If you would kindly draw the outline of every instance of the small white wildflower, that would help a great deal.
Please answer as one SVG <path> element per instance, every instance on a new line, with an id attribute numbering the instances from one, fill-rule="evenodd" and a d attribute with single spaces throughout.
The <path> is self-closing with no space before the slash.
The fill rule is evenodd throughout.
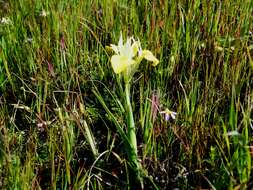
<path id="1" fill-rule="evenodd" d="M 24 41 L 27 43 L 31 43 L 33 40 L 33 38 L 28 38 Z"/>
<path id="2" fill-rule="evenodd" d="M 230 50 L 234 51 L 235 49 L 235 47 L 233 45 L 231 48 L 230 46 Z"/>
<path id="3" fill-rule="evenodd" d="M 38 123 L 37 126 L 38 128 L 42 128 L 43 127 L 43 123 Z"/>
<path id="4" fill-rule="evenodd" d="M 12 20 L 11 22 L 10 18 L 6 17 L 2 17 L 4 18 L 1 18 L 0 23 L 5 25 L 12 24 Z"/>
<path id="5" fill-rule="evenodd" d="M 44 10 L 42 10 L 40 14 L 41 17 L 45 17 L 49 15 L 49 12 L 48 12 Z"/>
<path id="6" fill-rule="evenodd" d="M 230 131 L 226 133 L 226 136 L 237 136 L 241 134 L 239 132 L 235 130 L 236 131 Z"/>

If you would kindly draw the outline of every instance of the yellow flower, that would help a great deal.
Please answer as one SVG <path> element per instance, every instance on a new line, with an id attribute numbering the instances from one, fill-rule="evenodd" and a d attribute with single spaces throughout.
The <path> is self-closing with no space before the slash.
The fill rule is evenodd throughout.
<path id="1" fill-rule="evenodd" d="M 120 73 L 124 71 L 131 65 L 135 63 L 136 62 L 132 59 L 127 59 L 129 58 L 123 55 L 113 55 L 111 59 L 111 61 L 113 69 L 116 74 Z"/>
<path id="2" fill-rule="evenodd" d="M 116 54 L 117 55 L 113 55 L 111 59 L 112 67 L 115 73 L 118 74 L 125 71 L 129 68 L 132 68 L 132 65 L 136 65 L 140 63 L 144 57 L 147 60 L 152 62 L 152 66 L 156 66 L 159 62 L 159 60 L 148 50 L 142 50 L 141 47 L 139 40 L 137 42 L 133 37 L 127 38 L 126 44 L 123 44 L 123 39 L 121 34 L 118 44 L 118 45 L 111 44 L 112 51 L 113 50 Z"/>
<path id="3" fill-rule="evenodd" d="M 142 55 L 146 60 L 153 62 L 152 65 L 152 66 L 156 66 L 159 62 L 159 60 L 152 54 L 153 53 L 148 50 L 143 50 Z"/>

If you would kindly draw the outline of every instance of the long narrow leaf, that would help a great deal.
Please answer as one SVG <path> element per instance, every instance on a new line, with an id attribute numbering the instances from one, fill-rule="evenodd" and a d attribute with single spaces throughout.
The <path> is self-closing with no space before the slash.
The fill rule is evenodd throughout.
<path id="1" fill-rule="evenodd" d="M 131 147 L 131 149 L 133 148 L 130 143 L 128 138 L 121 126 L 113 114 L 109 109 L 97 89 L 93 89 L 92 91 L 99 101 L 109 116 L 112 121 L 115 125 L 117 130 L 120 135 L 120 136 L 123 140 L 125 144 L 126 143 L 127 146 Z"/>

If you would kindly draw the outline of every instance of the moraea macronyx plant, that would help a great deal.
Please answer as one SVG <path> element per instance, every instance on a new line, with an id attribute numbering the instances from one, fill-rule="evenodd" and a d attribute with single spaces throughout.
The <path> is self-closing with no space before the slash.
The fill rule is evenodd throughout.
<path id="1" fill-rule="evenodd" d="M 125 91 L 125 106 L 127 114 L 127 133 L 126 135 L 128 139 L 129 144 L 130 144 L 128 152 L 129 161 L 133 168 L 136 172 L 138 180 L 142 181 L 141 172 L 142 168 L 140 163 L 138 160 L 137 144 L 136 133 L 136 129 L 133 114 L 130 95 L 131 80 L 135 72 L 137 71 L 142 60 L 145 59 L 151 62 L 152 66 L 156 66 L 160 61 L 153 55 L 151 51 L 147 50 L 142 50 L 141 45 L 139 40 L 136 40 L 132 37 L 128 37 L 125 43 L 123 42 L 122 33 L 117 46 L 112 44 L 111 45 L 111 49 L 116 53 L 111 58 L 111 62 L 113 70 L 116 74 L 122 75 L 124 79 Z"/>
<path id="2" fill-rule="evenodd" d="M 142 50 L 141 45 L 139 40 L 135 40 L 133 37 L 127 38 L 127 39 L 126 43 L 123 42 L 122 33 L 121 35 L 118 44 L 118 45 L 111 44 L 112 51 L 113 50 L 116 54 L 111 57 L 111 61 L 112 67 L 115 73 L 118 74 L 123 73 L 123 75 L 127 78 L 133 75 L 136 71 L 137 70 L 140 63 L 143 59 L 145 59 L 152 62 L 152 66 L 156 66 L 159 62 L 159 60 L 148 50 Z"/>

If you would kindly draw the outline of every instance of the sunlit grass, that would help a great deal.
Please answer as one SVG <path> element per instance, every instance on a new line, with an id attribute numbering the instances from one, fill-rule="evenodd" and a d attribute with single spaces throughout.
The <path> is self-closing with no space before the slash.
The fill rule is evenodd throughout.
<path id="1" fill-rule="evenodd" d="M 145 0 L 139 1 L 113 0 L 91 1 L 61 0 L 52 1 L 8 0 L 0 2 L 0 189 L 98 189 L 141 188 L 134 178 L 126 147 L 128 125 L 125 119 L 128 111 L 125 106 L 124 89 L 121 78 L 114 74 L 110 59 L 113 54 L 105 46 L 118 42 L 121 32 L 123 36 L 134 36 L 140 40 L 143 49 L 148 49 L 161 61 L 155 68 L 144 60 L 132 79 L 132 87 L 129 92 L 137 142 L 138 160 L 145 172 L 143 183 L 145 189 L 164 188 L 193 189 L 252 189 L 252 179 L 253 77 L 252 73 L 253 17 L 253 5 L 251 0 L 219 1 L 153 1 Z M 169 109 L 177 113 L 175 120 L 164 117 Z"/>

